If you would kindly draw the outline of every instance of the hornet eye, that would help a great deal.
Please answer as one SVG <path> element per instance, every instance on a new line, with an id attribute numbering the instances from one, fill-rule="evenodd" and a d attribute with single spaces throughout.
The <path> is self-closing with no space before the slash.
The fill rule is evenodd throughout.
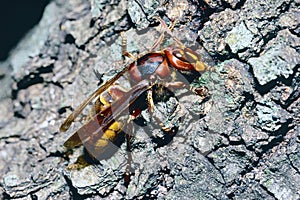
<path id="1" fill-rule="evenodd" d="M 177 50 L 173 52 L 173 55 L 177 58 L 182 61 L 187 62 L 186 57 L 185 59 L 185 54 L 183 50 Z"/>
<path id="2" fill-rule="evenodd" d="M 188 48 L 186 48 L 184 49 L 182 51 L 182 49 L 174 51 L 173 54 L 175 57 L 184 62 L 190 63 L 192 64 L 197 62 L 198 61 L 199 61 L 198 55 L 195 52 Z"/>

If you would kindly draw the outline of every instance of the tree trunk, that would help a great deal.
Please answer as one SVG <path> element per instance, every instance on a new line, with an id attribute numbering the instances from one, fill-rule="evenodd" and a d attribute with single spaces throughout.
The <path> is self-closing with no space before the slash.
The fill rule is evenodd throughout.
<path id="1" fill-rule="evenodd" d="M 300 181 L 300 95 L 299 0 L 219 0 L 145 1 L 121 0 L 113 1 L 53 0 L 46 8 L 40 23 L 30 31 L 13 51 L 7 61 L 1 64 L 0 79 L 2 85 L 0 127 L 0 197 L 6 199 L 14 198 L 35 199 L 99 198 L 114 199 L 158 199 L 300 199 Z M 108 158 L 79 170 L 66 170 L 67 166 L 74 163 L 83 150 L 82 147 L 75 149 L 72 155 L 67 156 L 63 143 L 85 122 L 80 116 L 66 133 L 59 132 L 59 127 L 69 114 L 101 84 L 112 77 L 125 66 L 122 56 L 122 46 L 121 31 L 127 38 L 127 50 L 135 56 L 147 53 L 163 31 L 153 16 L 160 16 L 168 25 L 175 24 L 172 32 L 185 46 L 194 48 L 214 70 L 200 74 L 184 74 L 184 79 L 191 81 L 193 86 L 205 86 L 209 89 L 210 97 L 199 102 L 199 97 L 182 89 L 175 91 L 172 97 L 156 101 L 154 115 L 166 124 L 179 127 L 176 134 L 168 142 L 157 124 L 144 127 L 136 125 L 131 148 L 131 166 L 133 171 L 128 187 L 123 186 L 128 156 L 125 142 Z M 160 50 L 171 44 L 177 43 L 166 33 L 165 38 L 155 50 Z M 153 121 L 145 108 L 142 114 L 146 121 Z M 125 85 L 126 80 L 119 79 L 119 84 Z M 82 116 L 90 114 L 86 108 Z M 169 110 L 174 110 L 175 117 Z"/>

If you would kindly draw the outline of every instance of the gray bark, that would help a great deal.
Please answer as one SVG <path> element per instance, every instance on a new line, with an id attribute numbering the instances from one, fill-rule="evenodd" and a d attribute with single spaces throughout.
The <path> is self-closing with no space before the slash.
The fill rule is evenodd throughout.
<path id="1" fill-rule="evenodd" d="M 95 0 L 88 1 L 78 0 L 67 1 L 55 0 L 48 5 L 40 22 L 19 44 L 11 53 L 7 61 L 1 64 L 0 73 L 1 89 L 0 144 L 0 199 L 65 199 L 69 198 L 84 199 L 140 199 L 144 198 L 165 199 L 300 199 L 300 125 L 300 75 L 299 24 L 300 16 L 298 0 L 255 0 L 147 1 L 119 0 L 115 1 Z M 83 148 L 77 149 L 70 159 L 66 158 L 63 144 L 70 135 L 82 125 L 82 120 L 77 120 L 67 133 L 59 133 L 59 126 L 71 111 L 70 107 L 75 108 L 96 89 L 99 82 L 96 74 L 100 74 L 102 83 L 107 80 L 123 67 L 120 32 L 124 31 L 128 39 L 128 51 L 144 53 L 150 48 L 158 37 L 160 28 L 151 17 L 160 13 L 168 24 L 172 18 L 177 20 L 173 32 L 187 46 L 196 46 L 206 62 L 215 68 L 215 72 L 207 72 L 196 78 L 192 84 L 207 86 L 212 96 L 207 102 L 197 103 L 197 96 L 192 94 L 184 95 L 184 91 L 179 91 L 177 100 L 158 103 L 154 114 L 162 118 L 168 118 L 168 109 L 173 109 L 175 104 L 180 103 L 181 115 L 178 132 L 171 142 L 158 148 L 143 128 L 137 127 L 132 149 L 134 175 L 127 189 L 123 184 L 127 156 L 124 143 L 113 156 L 97 165 L 92 165 L 80 170 L 66 170 L 66 166 L 74 162 Z M 162 133 L 158 127 L 152 126 L 150 131 L 158 137 Z M 171 38 L 166 38 L 164 45 L 172 43 Z"/>

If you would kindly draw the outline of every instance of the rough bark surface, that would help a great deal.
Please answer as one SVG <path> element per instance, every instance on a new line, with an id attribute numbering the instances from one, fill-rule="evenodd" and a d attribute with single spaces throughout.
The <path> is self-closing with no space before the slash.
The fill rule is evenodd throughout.
<path id="1" fill-rule="evenodd" d="M 156 1 L 140 0 L 118 0 L 114 1 L 98 0 L 85 1 L 81 0 L 64 1 L 60 0 L 53 0 L 47 7 L 40 22 L 20 43 L 6 62 L 1 63 L 0 74 L 1 89 L 0 144 L 0 199 L 9 199 L 149 199 L 300 199 L 300 51 L 299 0 L 182 0 Z M 77 121 L 66 134 L 58 131 L 60 125 L 69 113 L 97 88 L 99 81 L 96 74 L 100 75 L 100 82 L 104 82 L 122 68 L 121 44 L 120 31 L 127 35 L 129 52 L 146 52 L 159 35 L 159 26 L 151 17 L 159 14 L 168 24 L 172 18 L 178 20 L 172 32 L 188 46 L 201 46 L 204 59 L 215 67 L 215 71 L 205 73 L 200 77 L 196 77 L 194 83 L 207 85 L 211 93 L 211 99 L 199 106 L 196 95 L 178 95 L 182 110 L 182 117 L 179 123 L 179 131 L 170 143 L 157 148 L 157 144 L 150 139 L 142 128 L 136 130 L 132 154 L 135 173 L 127 189 L 123 183 L 127 156 L 124 143 L 113 156 L 97 165 L 92 165 L 80 170 L 66 170 L 66 166 L 73 162 L 82 149 L 78 149 L 70 159 L 65 158 L 63 143 L 82 123 Z M 157 116 L 167 114 L 170 107 L 175 106 L 170 101 L 157 104 Z M 161 130 L 157 127 L 152 127 L 151 132 L 159 136 Z"/>

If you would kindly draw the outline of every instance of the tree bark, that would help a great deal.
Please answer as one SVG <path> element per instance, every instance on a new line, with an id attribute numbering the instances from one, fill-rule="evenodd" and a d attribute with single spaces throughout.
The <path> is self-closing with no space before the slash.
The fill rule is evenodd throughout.
<path id="1" fill-rule="evenodd" d="M 65 199 L 69 198 L 84 199 L 143 199 L 300 199 L 300 181 L 300 78 L 299 0 L 222 0 L 146 1 L 122 0 L 112 1 L 54 0 L 47 7 L 39 24 L 29 32 L 13 51 L 7 61 L 1 64 L 0 79 L 2 85 L 0 127 L 0 199 Z M 124 186 L 124 173 L 126 169 L 127 157 L 125 142 L 110 158 L 80 170 L 66 170 L 67 166 L 75 161 L 83 148 L 76 149 L 69 159 L 62 144 L 83 124 L 84 119 L 78 119 L 66 133 L 59 133 L 59 127 L 66 117 L 103 82 L 112 77 L 123 68 L 121 31 L 127 36 L 127 50 L 135 55 L 147 53 L 161 33 L 160 26 L 152 16 L 160 16 L 169 25 L 176 21 L 172 32 L 188 47 L 196 48 L 206 63 L 215 69 L 201 75 L 188 74 L 183 77 L 193 77 L 193 86 L 206 86 L 210 92 L 210 99 L 199 103 L 199 97 L 182 90 L 175 92 L 175 97 L 156 103 L 154 115 L 179 126 L 179 130 L 170 142 L 160 145 L 154 141 L 163 137 L 159 127 L 151 125 L 148 130 L 136 125 L 132 151 L 132 165 L 134 172 L 128 187 Z M 167 34 L 158 50 L 175 43 Z M 179 111 L 173 119 L 169 111 L 178 107 Z M 82 114 L 89 114 L 87 109 Z M 143 116 L 147 118 L 146 110 Z M 150 132 L 154 137 L 148 137 Z"/>

